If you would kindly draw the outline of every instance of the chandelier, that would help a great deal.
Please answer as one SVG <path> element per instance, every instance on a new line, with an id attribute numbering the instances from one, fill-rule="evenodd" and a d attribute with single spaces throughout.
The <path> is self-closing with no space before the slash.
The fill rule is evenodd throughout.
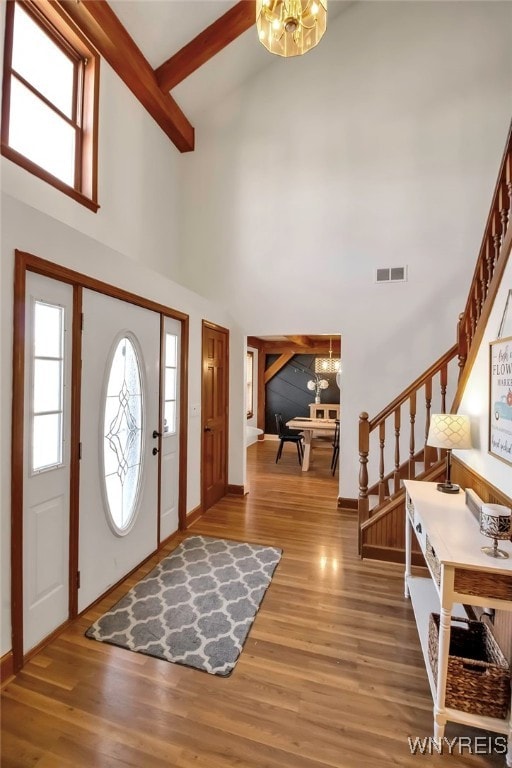
<path id="1" fill-rule="evenodd" d="M 332 340 L 330 337 L 329 342 L 329 358 L 315 358 L 315 373 L 336 373 L 340 372 L 341 366 L 341 362 L 339 358 L 332 358 Z"/>
<path id="2" fill-rule="evenodd" d="M 301 55 L 317 45 L 325 32 L 327 19 L 327 0 L 256 0 L 256 23 L 260 40 L 269 52 L 285 57 Z"/>

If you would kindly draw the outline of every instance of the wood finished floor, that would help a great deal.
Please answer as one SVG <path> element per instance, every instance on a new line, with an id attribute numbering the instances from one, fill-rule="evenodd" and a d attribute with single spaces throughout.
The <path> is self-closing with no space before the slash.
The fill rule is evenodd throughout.
<path id="1" fill-rule="evenodd" d="M 157 562 L 155 558 L 35 656 L 2 693 L 2 766 L 50 768 L 193 768 L 337 768 L 427 765 L 431 767 L 505 766 L 504 755 L 411 756 L 407 736 L 431 736 L 432 704 L 411 607 L 403 597 L 403 580 L 401 567 L 357 559 L 355 517 L 336 509 L 337 481 L 329 475 L 330 450 L 315 451 L 312 471 L 301 474 L 293 446 L 286 446 L 281 463 L 274 464 L 276 444 L 267 442 L 251 446 L 248 452 L 250 491 L 248 497 L 226 497 L 191 528 L 190 532 L 280 546 L 285 551 L 231 678 L 220 678 L 84 638 L 84 630 Z M 486 735 L 450 724 L 446 736 Z"/>

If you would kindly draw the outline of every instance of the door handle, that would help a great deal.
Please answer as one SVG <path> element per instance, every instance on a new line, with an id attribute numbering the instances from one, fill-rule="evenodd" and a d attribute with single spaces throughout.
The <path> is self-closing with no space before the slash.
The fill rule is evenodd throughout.
<path id="1" fill-rule="evenodd" d="M 152 450 L 153 457 L 154 456 L 156 456 L 158 454 L 159 450 L 157 447 L 154 447 Z"/>
<path id="2" fill-rule="evenodd" d="M 204 432 L 213 432 L 212 428 L 209 426 L 205 426 L 204 428 Z"/>
<path id="3" fill-rule="evenodd" d="M 152 436 L 155 440 L 156 439 L 162 436 L 162 433 L 160 432 L 155 429 L 156 430 L 153 430 Z"/>

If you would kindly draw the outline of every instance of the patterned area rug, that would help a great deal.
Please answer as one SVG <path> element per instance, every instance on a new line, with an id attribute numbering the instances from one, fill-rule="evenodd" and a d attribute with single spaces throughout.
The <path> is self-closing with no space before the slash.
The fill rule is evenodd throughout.
<path id="1" fill-rule="evenodd" d="M 192 536 L 184 541 L 133 588 L 108 612 L 87 629 L 86 636 L 98 640 L 225 677 L 232 672 L 275 569 L 281 557 L 282 549 L 200 536 Z"/>

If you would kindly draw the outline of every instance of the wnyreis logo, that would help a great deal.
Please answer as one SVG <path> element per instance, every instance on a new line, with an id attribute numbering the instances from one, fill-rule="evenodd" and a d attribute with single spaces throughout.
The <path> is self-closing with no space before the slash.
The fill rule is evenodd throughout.
<path id="1" fill-rule="evenodd" d="M 427 756 L 443 754 L 456 755 L 490 755 L 494 754 L 503 755 L 507 753 L 507 736 L 498 736 L 492 737 L 484 736 L 468 737 L 441 738 L 427 737 L 408 737 L 408 741 L 410 752 L 414 755 L 427 755 Z"/>

